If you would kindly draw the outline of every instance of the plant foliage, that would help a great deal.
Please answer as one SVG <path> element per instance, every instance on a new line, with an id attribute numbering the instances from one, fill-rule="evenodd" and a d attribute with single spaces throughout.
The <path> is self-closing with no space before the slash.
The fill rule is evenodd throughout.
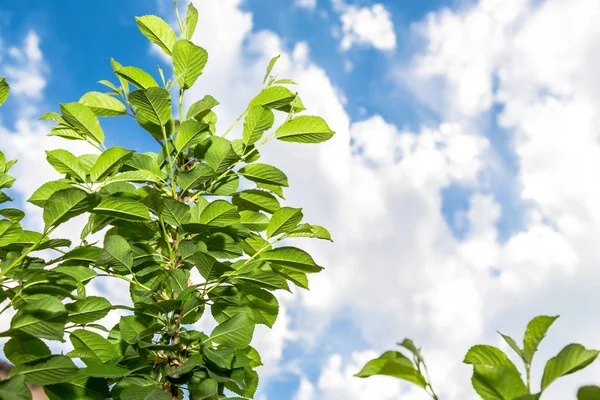
<path id="1" fill-rule="evenodd" d="M 272 327 L 279 312 L 276 290 L 289 290 L 291 284 L 308 289 L 308 275 L 323 270 L 307 252 L 290 244 L 287 239 L 304 237 L 331 240 L 328 232 L 321 226 L 304 223 L 301 209 L 280 205 L 288 180 L 284 172 L 274 166 L 258 162 L 263 145 L 271 140 L 314 144 L 330 139 L 334 133 L 321 117 L 297 115 L 305 110 L 300 97 L 270 75 L 277 57 L 269 64 L 265 86 L 239 118 L 244 124 L 241 139 L 227 139 L 234 126 L 221 134 L 216 129 L 218 101 L 208 94 L 184 111 L 184 97 L 200 78 L 209 58 L 206 50 L 191 42 L 199 13 L 190 2 L 184 19 L 177 18 L 179 35 L 161 18 L 151 15 L 136 18 L 140 32 L 172 59 L 173 78 L 166 81 L 160 68 L 160 81 L 144 70 L 112 61 L 116 82 L 101 81 L 110 91 L 85 93 L 78 101 L 60 105 L 60 112 L 46 113 L 41 119 L 56 123 L 48 135 L 90 143 L 90 154 L 77 156 L 64 149 L 49 150 L 45 159 L 63 178 L 43 184 L 27 201 L 42 209 L 44 228 L 41 233 L 22 229 L 20 222 L 25 213 L 15 208 L 0 208 L 0 296 L 15 313 L 8 330 L 1 334 L 9 339 L 3 351 L 14 365 L 9 380 L 0 383 L 0 399 L 30 398 L 25 382 L 43 386 L 50 399 L 183 399 L 252 398 L 257 390 L 260 354 L 250 345 L 257 323 Z M 157 142 L 158 152 L 142 153 L 116 146 L 106 148 L 101 118 L 130 116 Z M 86 285 L 98 278 L 125 280 L 129 285 L 132 306 L 113 304 L 103 297 L 87 296 Z M 56 228 L 81 216 L 88 219 L 77 244 L 51 236 Z M 8 189 L 15 180 L 8 174 L 13 163 L 0 154 L 0 189 Z M 46 342 L 70 340 L 73 350 L 64 355 L 53 355 Z M 216 321 L 216 327 L 207 333 L 196 330 L 193 325 L 206 313 Z M 127 312 L 115 326 L 105 327 L 97 322 L 116 309 Z M 0 77 L 0 103 L 6 99 L 9 87 Z M 42 258 L 42 249 L 55 253 L 54 259 Z M 286 117 L 281 125 L 275 126 L 275 114 Z M 0 191 L 0 204 L 11 200 L 6 193 Z"/>
<path id="2" fill-rule="evenodd" d="M 579 344 L 570 344 L 563 348 L 557 355 L 546 362 L 539 390 L 533 390 L 531 383 L 531 367 L 533 358 L 548 329 L 558 317 L 554 316 L 538 316 L 528 323 L 521 347 L 512 337 L 499 333 L 523 362 L 525 374 L 525 380 L 515 365 L 503 351 L 496 347 L 487 345 L 477 345 L 468 350 L 463 362 L 473 366 L 472 385 L 477 394 L 484 400 L 539 400 L 550 384 L 560 377 L 574 373 L 586 367 L 596 360 L 600 351 L 587 349 Z M 420 351 L 409 338 L 398 344 L 412 354 L 412 360 L 398 351 L 388 351 L 376 359 L 369 361 L 356 376 L 362 378 L 378 375 L 390 376 L 416 384 L 424 388 L 433 399 L 438 399 L 431 384 L 425 363 Z M 579 389 L 577 396 L 578 400 L 600 400 L 600 388 L 596 386 L 586 386 Z"/>

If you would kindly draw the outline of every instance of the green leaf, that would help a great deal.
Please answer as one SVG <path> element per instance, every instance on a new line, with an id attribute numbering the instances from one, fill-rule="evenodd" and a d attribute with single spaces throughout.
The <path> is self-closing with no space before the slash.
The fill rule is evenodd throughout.
<path id="1" fill-rule="evenodd" d="M 200 216 L 199 223 L 206 225 L 222 227 L 231 225 L 239 222 L 240 216 L 237 210 L 237 208 L 226 201 L 222 200 L 215 200 L 208 205 L 202 212 Z"/>
<path id="2" fill-rule="evenodd" d="M 217 174 L 221 174 L 227 170 L 239 158 L 233 149 L 230 142 L 226 139 L 214 135 L 211 139 L 211 144 L 206 153 L 205 158 L 206 164 L 215 170 Z"/>
<path id="3" fill-rule="evenodd" d="M 282 86 L 272 86 L 262 90 L 250 103 L 250 106 L 254 106 L 258 105 L 270 108 L 278 108 L 290 104 L 297 96 L 287 88 Z"/>
<path id="4" fill-rule="evenodd" d="M 149 123 L 161 126 L 166 125 L 172 117 L 171 112 L 171 98 L 169 93 L 166 89 L 154 87 L 137 90 L 129 94 L 129 100 L 136 110 L 136 118 L 141 125 Z"/>
<path id="5" fill-rule="evenodd" d="M 118 116 L 126 114 L 126 108 L 123 103 L 114 97 L 107 94 L 94 91 L 85 94 L 79 99 L 79 103 L 83 104 L 90 108 L 96 116 Z"/>
<path id="6" fill-rule="evenodd" d="M 65 305 L 68 312 L 68 321 L 78 324 L 87 324 L 98 320 L 106 316 L 112 307 L 109 301 L 105 297 L 90 296 Z"/>
<path id="7" fill-rule="evenodd" d="M 94 214 L 104 215 L 112 217 L 115 217 L 134 222 L 139 221 L 145 221 L 150 220 L 148 209 L 144 204 L 136 200 L 122 197 L 114 197 L 110 196 L 108 197 L 104 197 L 100 202 L 93 210 Z"/>
<path id="8" fill-rule="evenodd" d="M 553 382 L 558 378 L 578 371 L 590 365 L 597 357 L 600 352 L 596 350 L 588 350 L 583 346 L 579 344 L 570 344 L 561 350 L 558 355 L 547 361 L 542 378 L 541 387 L 542 392 Z"/>
<path id="9" fill-rule="evenodd" d="M 321 271 L 323 268 L 317 265 L 309 254 L 303 250 L 293 247 L 284 246 L 267 251 L 260 256 L 260 260 L 265 261 L 269 261 L 274 264 L 281 265 L 294 270 L 305 273 L 315 273 Z"/>
<path id="10" fill-rule="evenodd" d="M 15 365 L 17 365 L 45 358 L 51 355 L 51 352 L 47 345 L 40 339 L 33 337 L 20 338 L 18 337 L 12 337 L 4 346 L 4 354 L 7 359 Z"/>
<path id="11" fill-rule="evenodd" d="M 93 183 L 112 174 L 117 172 L 118 168 L 129 160 L 134 152 L 120 147 L 113 147 L 106 150 L 100 155 L 90 171 L 90 178 Z"/>
<path id="12" fill-rule="evenodd" d="M 152 76 L 143 70 L 139 68 L 131 66 L 121 67 L 116 73 L 119 77 L 132 84 L 139 89 L 143 89 L 156 88 L 159 86 Z"/>
<path id="13" fill-rule="evenodd" d="M 259 212 L 245 210 L 240 212 L 240 220 L 239 222 L 251 230 L 259 232 L 266 230 L 270 220 L 266 215 Z"/>
<path id="14" fill-rule="evenodd" d="M 253 267 L 249 272 L 242 274 L 238 274 L 232 279 L 236 283 L 242 283 L 255 285 L 268 290 L 274 290 L 281 289 L 289 291 L 289 286 L 285 278 L 269 269 L 264 270 L 256 268 Z"/>
<path id="15" fill-rule="evenodd" d="M 208 132 L 206 131 L 207 125 L 201 122 L 193 120 L 183 121 L 180 127 L 179 131 L 174 141 L 175 148 L 178 154 L 190 147 L 193 147 L 208 137 Z"/>
<path id="16" fill-rule="evenodd" d="M 188 359 L 180 366 L 174 369 L 170 370 L 167 374 L 169 376 L 184 374 L 193 370 L 197 366 L 202 365 L 202 357 L 199 353 L 195 355 L 193 355 Z"/>
<path id="17" fill-rule="evenodd" d="M 275 296 L 271 293 L 262 289 L 250 287 L 245 287 L 240 291 L 241 299 L 241 305 L 247 307 L 251 310 L 254 321 L 259 324 L 263 324 L 272 329 L 274 323 L 277 318 L 279 309 L 279 304 Z"/>
<path id="18" fill-rule="evenodd" d="M 135 344 L 141 338 L 140 335 L 145 335 L 149 327 L 149 323 L 148 319 L 138 316 L 125 316 L 127 317 L 122 317 L 119 323 L 119 329 L 122 339 L 127 343 L 131 344 Z"/>
<path id="19" fill-rule="evenodd" d="M 239 187 L 240 181 L 239 177 L 235 172 L 231 172 L 213 183 L 207 190 L 211 192 L 212 194 L 220 196 L 229 196 L 235 193 Z"/>
<path id="20" fill-rule="evenodd" d="M 255 324 L 246 313 L 242 313 L 236 315 L 230 319 L 219 325 L 214 329 L 209 338 L 209 340 L 215 343 L 233 348 L 241 349 L 247 347 L 250 343 L 254 332 Z"/>
<path id="21" fill-rule="evenodd" d="M 132 171 L 121 172 L 114 175 L 108 179 L 108 182 L 134 182 L 139 183 L 146 182 L 160 184 L 162 180 L 162 178 L 151 171 L 145 170 L 138 170 Z"/>
<path id="22" fill-rule="evenodd" d="M 173 226 L 179 227 L 189 222 L 191 218 L 191 212 L 189 206 L 181 202 L 174 199 L 168 198 L 164 198 L 164 207 L 161 216 L 165 222 Z"/>
<path id="23" fill-rule="evenodd" d="M 265 76 L 263 82 L 263 84 L 266 83 L 266 82 L 270 75 L 275 64 L 280 57 L 280 55 L 277 55 L 271 59 L 268 65 Z"/>
<path id="24" fill-rule="evenodd" d="M 524 357 L 523 350 L 519 348 L 519 347 L 515 340 L 511 337 L 507 335 L 501 334 L 503 333 L 498 332 L 512 349 L 523 359 L 524 359 Z"/>
<path id="25" fill-rule="evenodd" d="M 286 142 L 309 143 L 319 143 L 329 140 L 335 134 L 321 117 L 309 116 L 299 116 L 286 122 L 278 128 L 275 134 L 278 139 Z"/>
<path id="26" fill-rule="evenodd" d="M 55 112 L 46 112 L 41 118 L 40 116 L 40 120 L 51 121 L 59 123 L 63 123 L 65 121 L 64 120 L 61 115 Z"/>
<path id="27" fill-rule="evenodd" d="M 510 367 L 496 367 L 492 368 L 475 366 L 472 378 L 472 383 L 473 387 L 483 400 L 514 400 L 529 393 L 518 371 L 514 366 Z"/>
<path id="28" fill-rule="evenodd" d="M 600 387 L 592 385 L 591 385 L 580 387 L 577 393 L 577 400 L 596 400 L 600 399 Z"/>
<path id="29" fill-rule="evenodd" d="M 238 173 L 248 179 L 255 182 L 268 184 L 287 187 L 288 185 L 288 181 L 286 175 L 282 171 L 275 167 L 267 164 L 253 163 L 254 164 L 249 164 L 239 170 Z"/>
<path id="30" fill-rule="evenodd" d="M 185 39 L 182 39 L 177 41 L 173 47 L 173 62 L 175 78 L 182 90 L 186 90 L 192 87 L 198 78 L 202 73 L 205 66 L 208 60 L 208 52 L 201 47 L 197 46 Z"/>
<path id="31" fill-rule="evenodd" d="M 59 173 L 68 175 L 78 179 L 80 181 L 85 181 L 86 173 L 75 156 L 66 150 L 58 149 L 56 150 L 46 151 L 46 159 L 55 169 Z"/>
<path id="32" fill-rule="evenodd" d="M 152 42 L 158 45 L 167 55 L 171 55 L 177 39 L 175 34 L 169 25 L 162 19 L 154 15 L 144 15 L 146 16 L 136 17 L 136 22 L 142 34 L 148 38 Z"/>
<path id="33" fill-rule="evenodd" d="M 67 312 L 63 304 L 57 299 L 53 297 L 45 297 L 27 304 L 17 312 L 11 321 L 11 332 L 20 332 L 35 337 L 45 339 L 62 341 L 65 322 L 67 321 Z"/>
<path id="34" fill-rule="evenodd" d="M 202 99 L 193 103 L 188 110 L 186 117 L 188 120 L 193 118 L 199 121 L 201 120 L 210 113 L 211 109 L 220 104 L 215 98 L 209 95 L 205 95 Z"/>
<path id="35" fill-rule="evenodd" d="M 537 350 L 538 346 L 545 336 L 546 332 L 552 324 L 559 316 L 538 316 L 530 321 L 526 329 L 524 338 L 523 357 L 527 363 L 531 363 L 534 355 Z"/>
<path id="36" fill-rule="evenodd" d="M 43 219 L 47 227 L 53 226 L 57 226 L 76 216 L 91 210 L 97 202 L 97 197 L 94 195 L 90 195 L 81 189 L 72 188 L 59 191 L 53 194 L 44 204 Z"/>
<path id="37" fill-rule="evenodd" d="M 215 380 L 211 379 L 205 379 L 198 383 L 189 383 L 188 386 L 190 394 L 190 398 L 196 400 L 219 400 L 219 394 L 218 390 L 219 386 Z"/>
<path id="38" fill-rule="evenodd" d="M 280 208 L 280 204 L 274 196 L 265 191 L 252 189 L 250 190 L 246 190 L 235 194 L 232 198 L 233 204 L 238 206 L 241 210 L 264 211 L 272 214 Z"/>
<path id="39" fill-rule="evenodd" d="M 308 290 L 309 288 L 308 276 L 304 273 L 287 268 L 280 266 L 273 266 L 272 268 L 274 272 L 275 272 L 296 285 L 301 288 Z"/>
<path id="40" fill-rule="evenodd" d="M 196 164 L 191 170 L 179 172 L 177 176 L 177 182 L 183 192 L 184 191 L 195 188 L 199 185 L 206 182 L 214 176 L 215 172 L 212 168 L 205 164 Z"/>
<path id="41" fill-rule="evenodd" d="M 57 180 L 55 181 L 50 181 L 45 183 L 37 189 L 27 201 L 35 205 L 43 208 L 47 200 L 55 193 L 61 190 L 68 189 L 72 187 L 68 181 L 64 180 Z"/>
<path id="42" fill-rule="evenodd" d="M 130 386 L 121 392 L 120 400 L 170 400 L 172 399 L 171 395 L 156 387 L 150 386 Z"/>
<path id="43" fill-rule="evenodd" d="M 355 375 L 357 377 L 364 378 L 376 375 L 382 375 L 389 376 L 404 380 L 416 384 L 424 389 L 427 384 L 425 379 L 420 372 L 416 369 L 411 361 L 401 353 L 394 351 L 387 351 L 378 358 L 370 361 L 366 364 L 360 372 Z"/>
<path id="44" fill-rule="evenodd" d="M 126 376 L 130 374 L 129 370 L 118 366 L 96 363 L 90 363 L 87 368 L 86 367 L 83 371 L 87 377 L 104 378 L 113 379 L 120 378 Z"/>
<path id="45" fill-rule="evenodd" d="M 321 239 L 325 240 L 332 241 L 330 233 L 324 227 L 317 225 L 305 224 L 301 224 L 288 233 L 288 237 L 304 237 Z"/>
<path id="46" fill-rule="evenodd" d="M 282 207 L 274 213 L 268 225 L 266 233 L 268 238 L 278 235 L 282 233 L 287 233 L 293 230 L 301 221 L 303 217 L 302 209 L 287 207 Z"/>
<path id="47" fill-rule="evenodd" d="M 74 349 L 66 355 L 70 357 L 75 358 L 79 358 L 85 361 L 89 359 L 96 360 L 104 363 L 119 357 L 117 350 L 109 341 L 100 335 L 94 332 L 79 329 L 72 332 L 70 336 L 71 343 L 73 344 Z"/>
<path id="48" fill-rule="evenodd" d="M 11 244 L 17 242 L 20 238 L 22 234 L 22 229 L 18 222 L 14 222 L 7 220 L 0 220 L 0 248 Z"/>
<path id="49" fill-rule="evenodd" d="M 475 366 L 490 367 L 507 367 L 516 368 L 512 362 L 508 358 L 504 352 L 495 347 L 487 345 L 477 345 L 470 348 L 463 361 L 466 364 L 471 364 Z"/>
<path id="50" fill-rule="evenodd" d="M 272 111 L 265 107 L 259 105 L 249 107 L 248 113 L 244 121 L 243 134 L 243 143 L 246 145 L 251 145 L 260 139 L 265 131 L 271 128 L 274 122 L 274 115 Z"/>
<path id="51" fill-rule="evenodd" d="M 216 233 L 208 237 L 205 242 L 207 246 L 207 252 L 212 256 L 216 258 L 221 258 L 230 259 L 239 257 L 243 255 L 243 252 L 240 243 L 236 242 L 233 238 L 223 233 Z"/>
<path id="52" fill-rule="evenodd" d="M 193 3 L 190 2 L 187 9 L 186 16 L 183 22 L 185 27 L 185 35 L 186 39 L 191 40 L 192 37 L 195 31 L 198 20 L 198 10 L 194 7 Z"/>
<path id="53" fill-rule="evenodd" d="M 6 81 L 4 77 L 0 77 L 0 106 L 5 102 L 8 96 L 10 91 L 10 87 Z"/>
<path id="54" fill-rule="evenodd" d="M 31 392 L 25 383 L 25 376 L 16 376 L 10 379 L 6 379 L 0 382 L 0 399 L 5 400 L 31 400 L 32 398 Z M 0 84 L 0 101 L 1 99 L 1 86 Z"/>
<path id="55" fill-rule="evenodd" d="M 69 103 L 65 104 L 61 104 L 60 107 L 62 115 L 65 121 L 75 129 L 79 133 L 86 137 L 88 137 L 101 145 L 104 141 L 104 134 L 97 117 L 91 109 L 85 105 L 78 103 Z"/>
<path id="56" fill-rule="evenodd" d="M 104 249 L 101 251 L 97 261 L 97 266 L 105 266 L 118 271 L 124 271 L 126 272 L 131 271 L 133 264 L 133 252 L 128 242 L 122 237 L 117 235 L 107 236 L 104 243 Z"/>
<path id="57" fill-rule="evenodd" d="M 27 382 L 37 385 L 49 385 L 66 381 L 74 374 L 77 372 L 77 369 L 71 360 L 65 356 L 54 356 L 46 359 L 16 366 L 9 372 L 9 377 L 20 375 L 24 376 Z"/>
<path id="58" fill-rule="evenodd" d="M 104 400 L 110 397 L 107 380 L 99 378 L 92 378 L 86 375 L 85 370 L 80 370 L 66 382 L 52 385 L 48 385 L 43 388 L 50 400 L 76 399 L 81 400 Z"/>

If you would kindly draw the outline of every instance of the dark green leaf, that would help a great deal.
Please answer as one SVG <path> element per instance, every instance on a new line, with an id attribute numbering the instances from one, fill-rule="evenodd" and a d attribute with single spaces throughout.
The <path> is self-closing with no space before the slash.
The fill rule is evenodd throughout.
<path id="1" fill-rule="evenodd" d="M 27 382 L 38 385 L 50 385 L 66 381 L 76 373 L 77 369 L 71 360 L 65 356 L 54 356 L 49 358 L 19 365 L 13 368 L 9 373 L 9 377 L 20 375 L 24 376 Z"/>
<path id="2" fill-rule="evenodd" d="M 216 327 L 211 334 L 209 340 L 218 344 L 235 348 L 246 348 L 250 343 L 254 330 L 255 324 L 246 313 L 238 314 Z"/>
<path id="3" fill-rule="evenodd" d="M 12 337 L 4 346 L 4 354 L 7 359 L 15 365 L 17 365 L 45 358 L 51 355 L 51 352 L 47 345 L 40 339 L 32 337 L 21 338 L 17 337 Z"/>
<path id="4" fill-rule="evenodd" d="M 31 400 L 32 398 L 31 392 L 25 383 L 25 377 L 21 375 L 15 376 L 9 379 L 6 379 L 0 382 L 0 400 Z M 1 100 L 2 92 L 1 94 L 2 87 L 0 84 L 0 105 L 2 98 Z"/>
<path id="5" fill-rule="evenodd" d="M 590 386 L 584 386 L 579 389 L 577 393 L 577 400 L 596 400 L 600 399 L 600 387 L 596 386 L 588 385 Z"/>

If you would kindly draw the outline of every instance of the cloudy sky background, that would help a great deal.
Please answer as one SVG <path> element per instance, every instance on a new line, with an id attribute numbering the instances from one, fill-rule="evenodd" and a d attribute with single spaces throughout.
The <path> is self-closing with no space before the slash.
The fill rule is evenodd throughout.
<path id="1" fill-rule="evenodd" d="M 545 360 L 573 341 L 600 349 L 600 323 L 596 311 L 600 305 L 600 141 L 600 3 L 596 0 L 300 0 L 281 2 L 262 0 L 194 0 L 201 19 L 193 41 L 209 50 L 210 63 L 188 99 L 198 99 L 209 92 L 219 100 L 220 130 L 228 126 L 260 88 L 265 67 L 272 55 L 281 54 L 276 73 L 296 80 L 309 114 L 324 116 L 338 135 L 327 144 L 316 146 L 272 143 L 263 152 L 264 159 L 282 168 L 289 175 L 288 205 L 303 207 L 306 220 L 329 227 L 336 243 L 300 242 L 327 270 L 312 279 L 311 291 L 281 296 L 280 317 L 273 330 L 258 330 L 254 342 L 264 356 L 259 400 L 359 400 L 426 399 L 420 390 L 388 378 L 361 380 L 352 377 L 366 361 L 408 336 L 423 346 L 436 391 L 446 400 L 475 399 L 470 386 L 470 368 L 460 362 L 470 346 L 482 342 L 506 348 L 495 330 L 520 338 L 529 319 L 539 314 L 560 315 L 534 362 L 534 382 L 539 382 Z M 22 203 L 39 184 L 56 176 L 44 160 L 44 150 L 66 144 L 46 137 L 49 125 L 36 121 L 43 112 L 58 109 L 58 103 L 77 100 L 84 92 L 103 89 L 96 81 L 113 78 L 109 59 L 155 71 L 156 64 L 169 65 L 138 31 L 133 16 L 153 13 L 173 21 L 171 1 L 62 1 L 59 8 L 54 2 L 34 1 L 0 4 L 0 72 L 12 85 L 12 95 L 0 114 L 0 148 L 11 158 L 20 158 L 14 172 L 18 179 L 13 192 Z M 108 144 L 149 151 L 154 145 L 131 121 L 103 120 Z M 544 399 L 574 399 L 577 386 L 599 381 L 600 365 L 598 361 L 590 369 L 552 384 Z M 94 289 L 118 301 L 127 301 L 120 287 L 99 283 Z M 27 224 L 39 226 L 41 216 L 34 207 L 22 204 L 31 214 Z M 75 152 L 90 151 L 69 143 Z"/>

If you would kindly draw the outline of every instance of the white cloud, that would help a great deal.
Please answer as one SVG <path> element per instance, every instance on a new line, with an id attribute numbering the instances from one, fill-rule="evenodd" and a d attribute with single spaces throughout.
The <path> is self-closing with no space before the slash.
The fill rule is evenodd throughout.
<path id="1" fill-rule="evenodd" d="M 335 5 L 341 12 L 342 31 L 341 46 L 342 50 L 347 50 L 356 45 L 360 45 L 371 46 L 379 50 L 393 50 L 396 46 L 396 36 L 390 12 L 381 4 L 375 4 L 369 7 L 364 7 L 348 6 L 342 3 Z"/>
<path id="2" fill-rule="evenodd" d="M 315 9 L 317 6 L 317 0 L 295 0 L 295 4 L 299 7 L 304 8 L 311 11 L 315 10 Z"/>

